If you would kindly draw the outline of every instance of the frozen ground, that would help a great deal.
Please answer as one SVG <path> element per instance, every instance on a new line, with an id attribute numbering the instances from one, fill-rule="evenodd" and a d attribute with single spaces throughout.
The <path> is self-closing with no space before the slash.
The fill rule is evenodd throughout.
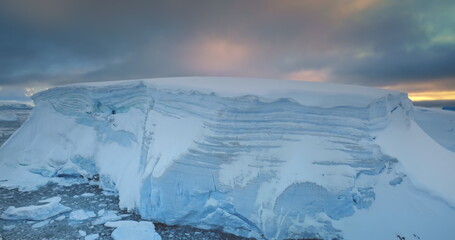
<path id="1" fill-rule="evenodd" d="M 98 234 L 100 239 L 113 239 L 111 235 L 115 228 L 107 227 L 102 224 L 93 225 L 99 216 L 80 220 L 70 220 L 70 213 L 77 210 L 92 211 L 96 214 L 103 210 L 105 215 L 110 211 L 118 211 L 115 215 L 124 220 L 129 220 L 140 221 L 140 217 L 135 214 L 128 213 L 118 208 L 118 197 L 105 195 L 96 185 L 91 185 L 87 183 L 82 183 L 71 186 L 60 186 L 56 184 L 49 184 L 35 191 L 25 192 L 0 188 L 0 213 L 2 213 L 10 206 L 23 207 L 38 204 L 40 200 L 58 196 L 62 199 L 60 203 L 72 209 L 71 211 L 59 214 L 44 220 L 38 220 L 34 221 L 26 220 L 8 220 L 0 219 L 0 234 L 4 240 L 10 240 L 61 239 L 82 239 L 93 234 Z M 155 223 L 156 230 L 163 240 L 170 239 L 174 239 L 178 240 L 185 239 L 205 240 L 218 239 L 246 239 L 217 231 L 202 230 L 184 226 L 169 226 Z M 79 233 L 86 233 L 85 237 Z"/>

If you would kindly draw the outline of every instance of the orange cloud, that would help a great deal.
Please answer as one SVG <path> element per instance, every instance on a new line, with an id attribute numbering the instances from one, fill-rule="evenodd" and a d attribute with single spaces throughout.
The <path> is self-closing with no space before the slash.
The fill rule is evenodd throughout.
<path id="1" fill-rule="evenodd" d="M 348 16 L 352 14 L 358 13 L 373 8 L 381 3 L 385 2 L 384 1 L 374 0 L 357 0 L 351 1 L 353 0 L 349 1 L 343 1 L 343 2 L 342 6 L 340 6 L 339 10 L 342 16 Z"/>
<path id="2" fill-rule="evenodd" d="M 426 82 L 414 83 L 406 83 L 388 86 L 384 86 L 381 88 L 398 91 L 407 92 L 410 99 L 414 101 L 421 101 L 444 100 L 455 100 L 455 90 L 449 86 L 454 84 L 450 84 L 455 80 L 453 79 L 443 79 L 439 80 L 434 80 Z"/>
<path id="3" fill-rule="evenodd" d="M 410 92 L 408 95 L 411 100 L 416 101 L 424 101 L 443 100 L 455 100 L 455 91 L 429 91 L 427 92 Z"/>
<path id="4" fill-rule="evenodd" d="M 238 70 L 243 68 L 250 55 L 250 50 L 248 46 L 244 44 L 230 40 L 218 38 L 205 38 L 191 45 L 186 49 L 186 53 L 184 59 L 184 65 L 188 66 L 190 69 L 207 74 L 221 74 L 233 71 L 238 72 Z"/>
<path id="5" fill-rule="evenodd" d="M 321 82 L 326 82 L 329 78 L 329 72 L 327 69 L 321 70 L 315 70 L 309 69 L 311 70 L 304 70 L 293 72 L 285 76 L 285 79 L 294 80 L 304 81 Z"/>

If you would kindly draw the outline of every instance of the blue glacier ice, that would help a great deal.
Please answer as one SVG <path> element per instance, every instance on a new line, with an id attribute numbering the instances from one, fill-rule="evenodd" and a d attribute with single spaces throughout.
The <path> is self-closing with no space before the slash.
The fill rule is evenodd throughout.
<path id="1" fill-rule="evenodd" d="M 428 201 L 444 202 L 443 207 L 453 211 L 455 193 L 445 182 L 453 179 L 451 174 L 442 171 L 440 180 L 427 181 L 431 174 L 412 167 L 412 158 L 398 150 L 402 142 L 394 143 L 392 127 L 399 123 L 408 132 L 420 132 L 412 118 L 413 110 L 412 104 L 405 93 L 370 88 L 329 84 L 252 79 L 210 78 L 174 78 L 68 85 L 47 90 L 32 96 L 36 106 L 28 121 L 20 129 L 0 150 L 1 175 L 2 186 L 30 189 L 61 178 L 98 177 L 103 190 L 119 193 L 120 207 L 139 213 L 143 219 L 174 225 L 189 225 L 206 229 L 218 229 L 241 236 L 272 239 L 303 238 L 343 239 L 344 232 L 351 230 L 341 224 L 344 220 L 372 207 L 377 200 L 377 189 L 415 188 L 428 193 Z M 455 162 L 454 154 L 435 145 L 426 151 L 442 153 L 434 165 L 437 169 L 444 164 L 453 171 Z M 422 135 L 427 141 L 435 142 L 426 135 Z"/>

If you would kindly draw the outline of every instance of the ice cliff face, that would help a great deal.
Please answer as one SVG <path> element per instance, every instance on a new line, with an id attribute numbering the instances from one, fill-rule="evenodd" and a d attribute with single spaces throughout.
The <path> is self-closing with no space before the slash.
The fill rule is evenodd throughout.
<path id="1" fill-rule="evenodd" d="M 342 238 L 344 230 L 334 227 L 333 222 L 354 215 L 357 211 L 370 207 L 375 201 L 375 179 L 390 172 L 390 187 L 401 183 L 407 171 L 396 173 L 393 169 L 401 160 L 390 154 L 386 155 L 376 137 L 393 123 L 398 121 L 406 128 L 412 125 L 412 105 L 405 94 L 383 90 L 326 84 L 246 79 L 183 78 L 73 85 L 51 89 L 34 96 L 35 107 L 28 121 L 0 150 L 1 163 L 5 166 L 0 178 L 5 186 L 26 188 L 42 184 L 56 177 L 92 177 L 99 173 L 101 186 L 107 190 L 118 192 L 121 206 L 139 212 L 143 218 L 170 224 L 192 225 L 202 228 L 218 228 L 237 235 L 275 239 L 316 237 L 325 239 Z M 434 195 L 451 202 L 451 192 L 444 195 L 436 188 Z M 386 147 L 388 153 L 395 153 L 393 147 Z M 422 189 L 433 188 L 431 184 L 423 185 Z M 421 173 L 413 175 L 419 180 Z"/>

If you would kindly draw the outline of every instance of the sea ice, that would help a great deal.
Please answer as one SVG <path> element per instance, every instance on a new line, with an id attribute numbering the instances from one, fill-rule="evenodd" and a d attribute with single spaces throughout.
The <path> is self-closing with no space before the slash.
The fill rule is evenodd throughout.
<path id="1" fill-rule="evenodd" d="M 92 234 L 85 236 L 84 240 L 94 240 L 99 238 L 99 234 Z M 131 238 L 125 238 L 128 239 L 133 239 Z"/>
<path id="2" fill-rule="evenodd" d="M 96 217 L 96 214 L 92 211 L 86 211 L 82 209 L 78 209 L 80 210 L 75 210 L 70 213 L 69 215 L 69 219 L 71 220 L 80 221 L 95 217 Z"/>
<path id="3" fill-rule="evenodd" d="M 81 230 L 78 231 L 78 232 L 81 237 L 85 237 L 87 234 L 85 231 Z"/>
<path id="4" fill-rule="evenodd" d="M 105 226 L 112 227 L 116 228 L 111 235 L 114 240 L 123 240 L 127 239 L 144 240 L 162 240 L 161 236 L 155 231 L 155 227 L 152 222 L 142 221 L 136 222 L 138 221 L 118 221 L 116 222 L 109 222 L 105 223 Z"/>
<path id="5" fill-rule="evenodd" d="M 51 221 L 48 219 L 46 220 L 44 220 L 39 222 L 32 225 L 32 228 L 39 228 L 43 227 L 49 223 Z"/>
<path id="6" fill-rule="evenodd" d="M 122 216 L 117 215 L 118 212 L 113 210 L 106 211 L 102 210 L 101 209 L 98 213 L 98 215 L 99 217 L 93 221 L 92 222 L 91 224 L 94 225 L 98 225 L 106 223 L 106 222 L 115 221 L 122 219 Z"/>
<path id="7" fill-rule="evenodd" d="M 8 207 L 0 216 L 0 218 L 7 220 L 44 220 L 61 213 L 70 211 L 72 209 L 61 204 L 60 205 L 61 197 L 54 197 L 47 199 L 38 201 L 41 203 L 46 203 L 42 205 L 34 205 L 23 207 L 19 207 L 17 208 L 13 206 Z"/>
<path id="8" fill-rule="evenodd" d="M 13 229 L 17 226 L 14 225 L 5 225 L 4 227 L 3 225 L 3 230 L 4 230 L 8 231 Z"/>
<path id="9" fill-rule="evenodd" d="M 93 193 L 84 193 L 79 196 L 84 197 L 91 197 L 96 195 Z"/>

